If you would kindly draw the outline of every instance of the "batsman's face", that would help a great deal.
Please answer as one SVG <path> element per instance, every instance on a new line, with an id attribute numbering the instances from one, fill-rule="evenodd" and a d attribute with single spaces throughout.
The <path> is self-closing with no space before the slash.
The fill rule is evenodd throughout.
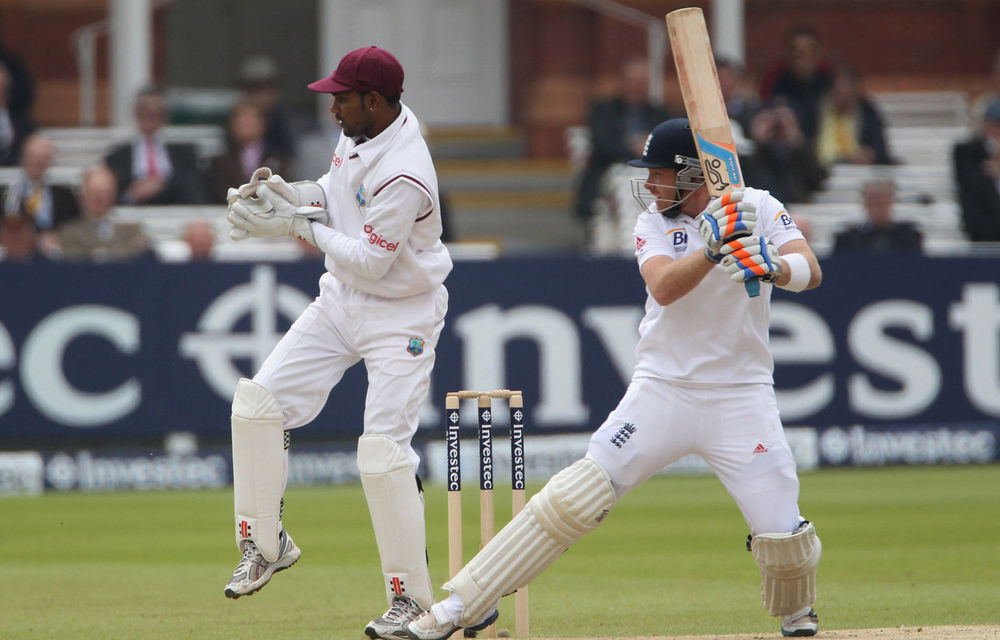
<path id="1" fill-rule="evenodd" d="M 347 91 L 333 94 L 333 101 L 330 110 L 334 118 L 341 127 L 345 136 L 354 137 L 364 135 L 371 129 L 374 119 L 373 113 L 364 107 L 363 95 L 356 91 Z"/>
<path id="2" fill-rule="evenodd" d="M 676 174 L 676 170 L 671 168 L 650 168 L 648 172 L 645 188 L 655 198 L 658 210 L 662 211 L 665 210 L 677 202 Z"/>

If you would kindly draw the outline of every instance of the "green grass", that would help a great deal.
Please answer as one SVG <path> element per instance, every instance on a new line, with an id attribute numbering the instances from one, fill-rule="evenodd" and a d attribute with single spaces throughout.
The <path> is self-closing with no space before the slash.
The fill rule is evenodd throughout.
<path id="1" fill-rule="evenodd" d="M 103 494 L 52 494 L 37 498 L 0 498 L 0 638 L 59 639 L 298 639 L 360 638 L 364 622 L 384 609 L 379 566 L 361 488 L 351 486 L 289 490 L 285 522 L 304 552 L 301 561 L 258 594 L 232 602 L 223 597 L 222 588 L 238 558 L 232 535 L 230 491 Z M 823 629 L 954 624 L 997 624 L 1000 583 L 1000 465 L 869 470 L 826 470 L 802 475 L 802 512 L 815 522 L 824 545 L 817 604 Z M 657 477 L 624 498 L 604 525 L 569 550 L 531 588 L 532 635 L 559 637 L 664 635 L 754 632 L 774 634 L 777 626 L 760 605 L 758 569 L 742 544 L 747 532 L 738 511 L 714 476 Z M 429 546 L 436 585 L 444 580 L 446 538 L 444 490 L 440 487 L 428 488 Z M 467 552 L 476 548 L 476 497 L 470 490 L 466 497 Z M 499 628 L 512 628 L 512 603 L 505 601 Z M 498 523 L 510 515 L 505 494 L 498 490 Z"/>

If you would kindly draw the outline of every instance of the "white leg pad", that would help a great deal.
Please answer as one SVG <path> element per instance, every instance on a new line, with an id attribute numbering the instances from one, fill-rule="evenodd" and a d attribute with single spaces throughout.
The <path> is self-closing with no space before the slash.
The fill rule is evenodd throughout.
<path id="1" fill-rule="evenodd" d="M 787 615 L 813 605 L 816 599 L 816 576 L 821 553 L 821 543 L 811 522 L 805 524 L 791 534 L 758 534 L 751 539 L 751 550 L 761 572 L 762 583 L 761 592 L 763 603 L 772 616 Z"/>
<path id="2" fill-rule="evenodd" d="M 416 483 L 415 470 L 406 453 L 395 441 L 385 435 L 362 435 L 358 442 L 357 459 L 362 483 L 371 517 L 384 575 L 387 598 L 391 601 L 394 595 L 408 595 L 426 610 L 434 603 L 433 589 L 427 564 L 426 534 L 423 502 Z"/>
<path id="3" fill-rule="evenodd" d="M 610 480 L 603 468 L 594 459 L 584 458 L 554 475 L 541 491 L 530 500 L 524 509 L 507 524 L 444 588 L 458 594 L 465 605 L 461 620 L 463 626 L 472 626 L 480 623 L 491 611 L 500 597 L 528 584 L 578 539 L 598 526 L 606 517 L 617 500 Z"/>
<path id="4" fill-rule="evenodd" d="M 234 489 L 234 506 L 236 521 L 236 538 L 238 547 L 243 539 L 252 539 L 266 560 L 273 562 L 278 558 L 281 502 L 287 478 L 287 454 L 282 412 L 275 397 L 263 386 L 244 378 L 238 382 L 232 407 L 232 434 Z"/>

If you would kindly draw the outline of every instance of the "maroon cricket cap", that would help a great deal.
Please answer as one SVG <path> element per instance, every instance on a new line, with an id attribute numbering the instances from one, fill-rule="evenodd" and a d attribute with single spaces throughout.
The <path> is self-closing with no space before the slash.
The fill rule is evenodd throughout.
<path id="1" fill-rule="evenodd" d="M 386 97 L 401 96 L 404 76 L 403 68 L 395 56 L 389 52 L 376 46 L 369 46 L 351 51 L 342 58 L 336 70 L 331 76 L 314 82 L 308 85 L 309 89 L 322 93 L 336 93 L 352 90 L 364 92 L 376 91 Z"/>

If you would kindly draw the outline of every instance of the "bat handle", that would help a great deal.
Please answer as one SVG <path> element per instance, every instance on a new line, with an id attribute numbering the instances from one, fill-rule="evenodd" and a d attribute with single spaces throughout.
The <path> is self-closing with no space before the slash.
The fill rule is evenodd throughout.
<path id="1" fill-rule="evenodd" d="M 756 278 L 744 281 L 745 288 L 749 298 L 753 298 L 759 296 L 759 280 Z"/>

